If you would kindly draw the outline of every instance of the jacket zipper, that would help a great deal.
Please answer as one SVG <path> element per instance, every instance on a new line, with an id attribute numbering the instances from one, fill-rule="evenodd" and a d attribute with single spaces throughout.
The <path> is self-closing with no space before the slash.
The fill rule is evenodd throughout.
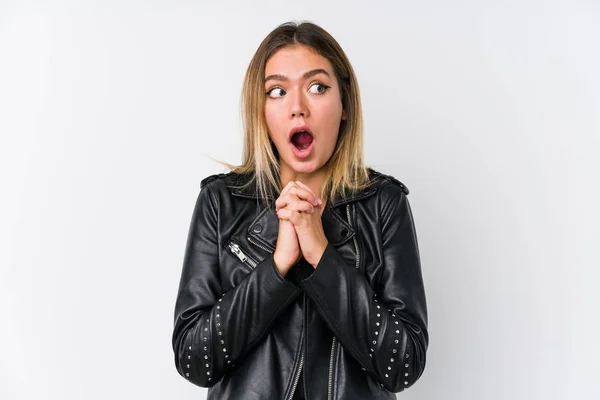
<path id="1" fill-rule="evenodd" d="M 300 336 L 301 344 L 300 357 L 299 366 L 294 377 L 293 385 L 290 393 L 287 399 L 292 400 L 299 382 L 300 374 L 302 370 L 303 366 L 304 358 L 304 346 L 303 342 L 304 340 L 304 336 L 303 332 L 305 328 L 304 324 L 304 320 L 306 320 L 305 316 L 307 312 L 306 309 L 307 304 L 306 303 L 306 296 L 307 295 L 303 294 L 303 314 L 302 331 Z"/>
<path id="2" fill-rule="evenodd" d="M 328 390 L 328 394 L 327 399 L 330 400 L 332 399 L 332 385 L 333 377 L 334 365 L 333 367 L 335 352 L 336 342 L 336 338 L 334 335 L 332 342 L 331 352 L 330 354 L 329 375 Z"/>
<path id="3" fill-rule="evenodd" d="M 292 400 L 296 390 L 298 383 L 299 383 L 300 373 L 303 367 L 304 356 L 304 352 L 305 351 L 301 350 L 301 356 L 298 370 L 296 375 L 294 379 L 294 383 L 293 384 L 292 389 L 288 398 L 288 400 Z"/>
<path id="4" fill-rule="evenodd" d="M 336 350 L 336 338 L 334 335 L 332 342 L 330 357 L 329 371 L 328 394 L 328 400 L 332 400 L 333 379 L 334 363 L 334 358 L 336 353 L 335 348 Z M 360 261 L 360 256 L 358 244 L 356 234 L 353 238 L 356 252 L 357 255 L 356 260 L 356 268 L 359 269 Z M 346 204 L 346 207 L 348 223 L 352 226 L 351 220 L 350 209 L 350 204 Z"/>
<path id="5" fill-rule="evenodd" d="M 357 253 L 356 262 L 356 268 L 359 269 L 360 265 L 360 254 L 357 239 L 356 235 L 354 235 L 353 239 L 355 247 L 356 255 Z M 348 203 L 346 208 L 347 212 L 348 223 L 352 226 L 351 222 L 350 211 L 350 206 Z"/>
<path id="6" fill-rule="evenodd" d="M 243 262 L 246 267 L 251 270 L 255 268 L 257 264 L 257 262 L 243 251 L 239 244 L 232 240 L 227 244 L 227 247 L 233 255 L 234 255 Z"/>
<path id="7" fill-rule="evenodd" d="M 275 251 L 273 250 L 268 248 L 254 240 L 253 239 L 251 236 L 248 236 L 247 238 L 249 242 L 250 242 L 260 248 L 272 254 Z"/>

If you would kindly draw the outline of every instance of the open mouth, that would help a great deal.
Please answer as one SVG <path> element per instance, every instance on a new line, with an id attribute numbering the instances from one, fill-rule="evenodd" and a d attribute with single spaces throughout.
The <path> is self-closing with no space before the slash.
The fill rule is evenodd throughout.
<path id="1" fill-rule="evenodd" d="M 314 139 L 312 135 L 307 131 L 301 130 L 294 133 L 291 138 L 291 141 L 294 146 L 300 150 L 304 150 L 308 148 L 312 143 Z"/>

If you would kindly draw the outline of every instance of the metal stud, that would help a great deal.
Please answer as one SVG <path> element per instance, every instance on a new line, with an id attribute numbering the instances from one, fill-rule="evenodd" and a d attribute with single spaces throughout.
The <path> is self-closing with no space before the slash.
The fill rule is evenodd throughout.
<path id="1" fill-rule="evenodd" d="M 409 354 L 408 353 L 404 356 L 407 358 L 409 358 Z"/>
<path id="2" fill-rule="evenodd" d="M 376 341 L 373 341 L 374 346 L 376 343 Z"/>
<path id="3" fill-rule="evenodd" d="M 209 367 L 209 364 L 207 362 L 206 367 Z"/>
<path id="4" fill-rule="evenodd" d="M 189 377 L 189 373 L 186 373 L 186 376 Z"/>
<path id="5" fill-rule="evenodd" d="M 390 376 L 387 374 L 385 374 L 385 377 L 388 378 Z"/>
<path id="6" fill-rule="evenodd" d="M 207 359 L 208 359 L 208 355 L 205 355 L 204 358 Z"/>
<path id="7" fill-rule="evenodd" d="M 399 334 L 401 332 L 398 330 L 396 330 L 396 333 Z"/>
<path id="8" fill-rule="evenodd" d="M 224 340 L 221 340 L 220 343 L 223 344 L 224 344 Z"/>
<path id="9" fill-rule="evenodd" d="M 377 321 L 376 326 L 379 326 L 381 324 L 378 322 Z"/>
<path id="10" fill-rule="evenodd" d="M 394 358 L 392 358 L 391 357 L 390 362 L 394 362 Z"/>
<path id="11" fill-rule="evenodd" d="M 408 367 L 410 365 L 407 363 L 406 362 L 405 367 Z"/>
<path id="12" fill-rule="evenodd" d="M 223 348 L 223 352 L 226 352 L 226 348 Z"/>
<path id="13" fill-rule="evenodd" d="M 375 335 L 378 335 L 378 331 L 375 331 Z"/>
<path id="14" fill-rule="evenodd" d="M 210 375 L 210 373 L 211 372 L 207 371 L 207 375 Z"/>
<path id="15" fill-rule="evenodd" d="M 388 366 L 388 370 L 391 370 L 391 366 Z"/>
<path id="16" fill-rule="evenodd" d="M 188 359 L 191 359 L 191 357 L 192 356 L 188 355 Z"/>
<path id="17" fill-rule="evenodd" d="M 405 381 L 404 384 L 407 385 L 408 385 L 408 381 Z"/>
<path id="18" fill-rule="evenodd" d="M 219 318 L 220 316 L 220 314 L 216 314 L 216 317 Z"/>
<path id="19" fill-rule="evenodd" d="M 397 321 L 395 321 L 395 324 L 398 325 L 400 323 Z"/>
<path id="20" fill-rule="evenodd" d="M 397 350 L 395 349 L 392 350 L 393 353 L 397 353 Z"/>
<path id="21" fill-rule="evenodd" d="M 378 312 L 377 317 L 380 317 L 380 314 Z"/>
<path id="22" fill-rule="evenodd" d="M 399 342 L 398 338 L 397 340 L 396 338 L 394 342 L 396 343 L 394 344 L 396 344 L 400 343 Z"/>
<path id="23" fill-rule="evenodd" d="M 189 350 L 191 350 L 191 346 L 189 346 Z"/>
<path id="24" fill-rule="evenodd" d="M 405 373 L 405 376 L 408 376 L 408 373 Z"/>
<path id="25" fill-rule="evenodd" d="M 187 364 L 187 368 L 190 368 L 190 366 L 191 365 Z"/>

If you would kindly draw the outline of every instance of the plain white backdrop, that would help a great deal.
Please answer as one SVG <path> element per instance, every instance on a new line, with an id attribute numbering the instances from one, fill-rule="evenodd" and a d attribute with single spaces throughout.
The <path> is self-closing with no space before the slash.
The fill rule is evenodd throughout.
<path id="1" fill-rule="evenodd" d="M 365 120 L 366 164 L 398 178 L 408 186 L 419 240 L 429 311 L 430 344 L 426 370 L 419 382 L 397 398 L 411 400 L 600 399 L 599 370 L 598 271 L 600 138 L 600 7 L 597 1 L 366 1 L 239 2 L 211 1 L 65 1 L 41 2 L 0 0 L 0 399 L 205 399 L 206 390 L 192 385 L 176 373 L 171 343 L 173 313 L 188 228 L 201 178 L 226 170 L 207 156 L 236 163 L 241 161 L 242 137 L 239 107 L 242 81 L 247 65 L 262 39 L 281 22 L 308 20 L 321 25 L 338 40 L 352 62 L 360 82 Z"/>

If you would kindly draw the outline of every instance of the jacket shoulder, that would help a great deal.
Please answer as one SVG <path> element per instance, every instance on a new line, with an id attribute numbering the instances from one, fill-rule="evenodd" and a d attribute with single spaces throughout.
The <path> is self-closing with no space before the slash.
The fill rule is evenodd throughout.
<path id="1" fill-rule="evenodd" d="M 407 196 L 410 192 L 406 185 L 394 176 L 387 174 L 381 172 L 371 168 L 369 168 L 369 172 L 372 178 L 372 179 L 379 180 L 379 186 L 384 186 L 388 184 L 394 185 L 400 188 Z"/>
<path id="2" fill-rule="evenodd" d="M 227 173 L 220 173 L 214 174 L 207 176 L 201 180 L 200 185 L 200 189 L 204 188 L 205 186 L 214 181 L 220 179 L 224 181 L 232 175 L 232 171 Z"/>

